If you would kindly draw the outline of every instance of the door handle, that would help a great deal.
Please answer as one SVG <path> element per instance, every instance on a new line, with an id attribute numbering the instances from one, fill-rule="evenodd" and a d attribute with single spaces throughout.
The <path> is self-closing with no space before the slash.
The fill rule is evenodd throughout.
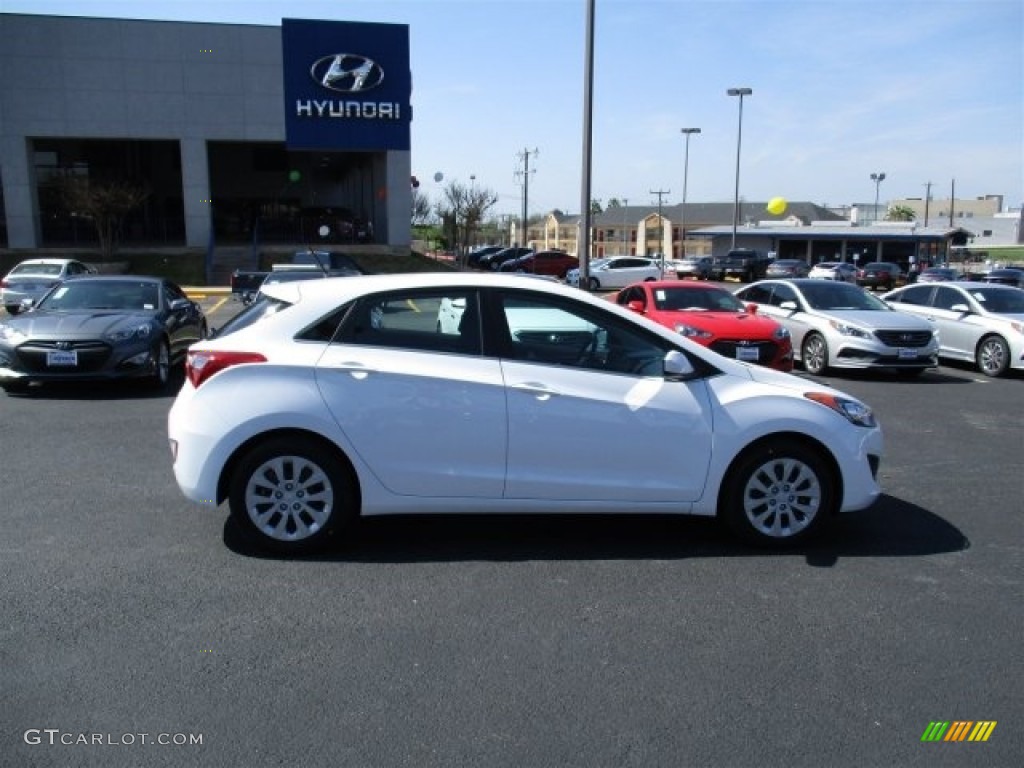
<path id="1" fill-rule="evenodd" d="M 561 394 L 559 392 L 541 383 L 526 382 L 521 384 L 511 385 L 511 389 L 533 395 L 538 399 L 542 401 Z"/>

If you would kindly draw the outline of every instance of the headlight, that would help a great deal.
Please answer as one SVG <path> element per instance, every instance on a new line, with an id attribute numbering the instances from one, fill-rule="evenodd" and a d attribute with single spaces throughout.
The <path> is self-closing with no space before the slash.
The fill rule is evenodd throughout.
<path id="1" fill-rule="evenodd" d="M 780 326 L 773 332 L 773 339 L 781 341 L 790 338 L 790 332 L 786 327 Z"/>
<path id="2" fill-rule="evenodd" d="M 674 330 L 680 334 L 689 338 L 711 338 L 713 334 L 702 329 L 682 324 L 676 324 Z"/>
<path id="3" fill-rule="evenodd" d="M 27 339 L 28 337 L 15 327 L 7 324 L 0 324 L 0 339 L 12 345 L 16 345 Z"/>
<path id="4" fill-rule="evenodd" d="M 851 398 L 822 392 L 808 392 L 803 395 L 809 399 L 831 409 L 842 416 L 855 425 L 869 428 L 877 426 L 877 421 L 871 408 L 865 404 Z"/>
<path id="5" fill-rule="evenodd" d="M 839 334 L 846 336 L 851 336 L 861 338 L 870 338 L 870 334 L 855 326 L 850 325 L 834 320 L 830 320 L 830 324 Z"/>
<path id="6" fill-rule="evenodd" d="M 127 341 L 136 336 L 140 339 L 145 339 L 149 337 L 151 330 L 148 324 L 137 326 L 111 332 L 106 335 L 107 340 L 116 343 Z"/>

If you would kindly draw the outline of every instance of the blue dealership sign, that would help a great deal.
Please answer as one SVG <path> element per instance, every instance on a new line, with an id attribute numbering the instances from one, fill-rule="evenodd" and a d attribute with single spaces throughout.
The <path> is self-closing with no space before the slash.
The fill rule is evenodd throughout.
<path id="1" fill-rule="evenodd" d="M 315 149 L 354 151 L 410 150 L 411 74 L 409 62 L 409 30 L 408 25 L 289 19 L 282 19 L 286 141 L 288 149 Z"/>

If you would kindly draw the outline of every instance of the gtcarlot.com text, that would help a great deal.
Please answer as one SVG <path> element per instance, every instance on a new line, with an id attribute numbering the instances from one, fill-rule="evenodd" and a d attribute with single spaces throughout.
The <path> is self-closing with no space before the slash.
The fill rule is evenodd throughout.
<path id="1" fill-rule="evenodd" d="M 203 734 L 187 733 L 104 733 L 65 731 L 52 728 L 28 729 L 23 734 L 24 743 L 31 745 L 103 746 L 123 746 L 146 745 L 171 746 L 199 746 L 203 744 Z"/>

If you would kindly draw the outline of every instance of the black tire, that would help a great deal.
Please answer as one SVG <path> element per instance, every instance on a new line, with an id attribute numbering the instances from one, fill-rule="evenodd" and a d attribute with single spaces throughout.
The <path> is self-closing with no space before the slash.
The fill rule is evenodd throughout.
<path id="1" fill-rule="evenodd" d="M 165 339 L 161 339 L 154 347 L 153 355 L 154 357 L 154 369 L 150 377 L 148 382 L 151 387 L 156 390 L 162 390 L 168 385 L 170 378 L 170 358 L 169 345 Z"/>
<path id="2" fill-rule="evenodd" d="M 755 545 L 770 548 L 783 548 L 806 540 L 818 534 L 834 516 L 838 506 L 838 487 L 831 466 L 820 457 L 821 453 L 793 439 L 780 438 L 762 442 L 749 449 L 736 460 L 723 482 L 718 514 L 740 538 Z"/>
<path id="3" fill-rule="evenodd" d="M 600 289 L 600 284 L 598 280 L 594 277 L 590 277 L 588 284 L 591 291 L 596 291 Z"/>
<path id="4" fill-rule="evenodd" d="M 285 437 L 270 438 L 255 446 L 238 461 L 230 478 L 229 505 L 234 520 L 260 548 L 286 554 L 304 554 L 322 549 L 331 537 L 358 516 L 357 494 L 350 470 L 331 448 L 314 440 Z"/>
<path id="5" fill-rule="evenodd" d="M 991 377 L 1000 377 L 1007 371 L 1010 361 L 1009 346 L 1003 338 L 997 335 L 985 336 L 979 343 L 975 355 L 975 361 L 978 368 L 984 375 Z"/>
<path id="6" fill-rule="evenodd" d="M 805 371 L 812 375 L 823 375 L 828 369 L 828 349 L 827 342 L 821 334 L 813 332 L 805 336 L 801 350 L 801 361 Z"/>

